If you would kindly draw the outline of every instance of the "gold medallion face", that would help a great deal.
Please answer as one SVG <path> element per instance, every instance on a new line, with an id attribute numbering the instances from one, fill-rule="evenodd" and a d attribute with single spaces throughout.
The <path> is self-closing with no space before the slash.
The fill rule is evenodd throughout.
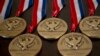
<path id="1" fill-rule="evenodd" d="M 91 52 L 92 48 L 92 43 L 88 37 L 82 34 L 73 32 L 71 33 L 69 33 L 65 35 L 60 38 L 57 45 L 58 47 L 59 52 L 64 56 L 86 56 Z"/>
<path id="2" fill-rule="evenodd" d="M 37 28 L 37 30 L 40 36 L 41 35 L 43 38 L 48 39 L 57 39 L 61 36 L 66 32 L 68 27 L 65 21 L 61 19 L 57 18 L 50 18 L 46 19 L 44 21 L 40 22 L 40 23 Z"/>
<path id="3" fill-rule="evenodd" d="M 13 17 L 9 18 L 3 22 L 0 26 L 0 36 L 4 37 L 5 38 L 11 38 L 19 34 L 25 30 L 26 26 L 26 21 L 24 19 L 17 17 Z"/>
<path id="4" fill-rule="evenodd" d="M 95 38 L 100 38 L 100 17 L 98 16 L 91 16 L 84 18 L 80 23 L 79 28 L 80 26 L 80 29 L 82 32 L 83 33 L 90 37 Z"/>
<path id="5" fill-rule="evenodd" d="M 9 52 L 11 55 L 12 56 L 36 56 L 41 49 L 42 45 L 42 43 L 41 39 L 37 36 L 33 34 L 24 34 L 19 36 L 18 36 L 14 39 L 13 39 L 9 45 Z"/>

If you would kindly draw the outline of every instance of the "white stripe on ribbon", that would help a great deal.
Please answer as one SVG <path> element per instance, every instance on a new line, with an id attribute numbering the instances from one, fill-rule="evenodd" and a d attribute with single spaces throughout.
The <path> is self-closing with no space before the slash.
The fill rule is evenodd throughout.
<path id="1" fill-rule="evenodd" d="M 99 3 L 97 0 L 87 0 L 88 5 L 89 9 L 89 16 L 94 15 L 96 9 Z"/>
<path id="2" fill-rule="evenodd" d="M 18 9 L 16 13 L 16 16 L 20 16 L 21 14 L 33 5 L 33 0 L 20 0 L 20 5 L 19 3 Z"/>
<path id="3" fill-rule="evenodd" d="M 5 16 L 8 4 L 9 4 L 9 0 L 5 0 L 5 1 L 4 5 L 0 14 L 3 19 L 5 18 Z"/>
<path id="4" fill-rule="evenodd" d="M 56 17 L 59 13 L 63 7 L 64 5 L 64 0 L 53 0 L 52 5 L 53 10 L 52 15 L 54 17 Z"/>
<path id="5" fill-rule="evenodd" d="M 79 6 L 78 0 L 74 0 L 75 9 L 78 22 L 80 21 L 82 17 L 81 18 L 81 14 Z"/>
<path id="6" fill-rule="evenodd" d="M 57 3 L 60 11 L 63 7 L 62 0 L 57 0 Z"/>
<path id="7" fill-rule="evenodd" d="M 46 14 L 46 0 L 34 0 L 34 5 L 32 15 L 32 20 L 28 27 L 27 31 L 30 32 L 31 32 L 35 29 L 37 25 L 43 18 Z"/>
<path id="8" fill-rule="evenodd" d="M 75 31 L 78 25 L 80 20 L 82 19 L 84 15 L 83 10 L 83 6 L 81 5 L 83 5 L 81 0 L 70 0 L 70 6 L 71 18 L 72 23 L 71 26 L 71 31 Z"/>
<path id="9" fill-rule="evenodd" d="M 38 4 L 37 15 L 37 23 L 39 23 L 41 21 L 42 17 L 42 11 L 43 1 L 41 0 L 39 0 Z"/>
<path id="10" fill-rule="evenodd" d="M 28 8 L 29 4 L 29 0 L 25 0 L 23 10 L 24 11 Z"/>
<path id="11" fill-rule="evenodd" d="M 92 0 L 96 10 L 96 7 L 97 9 L 98 4 L 97 0 Z"/>

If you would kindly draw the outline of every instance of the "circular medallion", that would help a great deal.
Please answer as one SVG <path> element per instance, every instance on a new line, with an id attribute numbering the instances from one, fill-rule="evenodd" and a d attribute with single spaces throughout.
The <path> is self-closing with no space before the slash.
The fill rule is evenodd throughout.
<path id="1" fill-rule="evenodd" d="M 79 28 L 80 26 L 80 29 L 82 32 L 83 33 L 90 37 L 95 38 L 100 38 L 100 17 L 98 16 L 91 16 L 84 18 L 80 23 Z"/>
<path id="2" fill-rule="evenodd" d="M 26 26 L 26 21 L 24 19 L 17 17 L 10 17 L 12 18 L 7 18 L 0 26 L 0 36 L 4 37 L 5 38 L 11 38 L 21 33 L 25 30 Z"/>
<path id="3" fill-rule="evenodd" d="M 65 35 L 60 38 L 57 44 L 59 52 L 64 56 L 86 56 L 91 52 L 92 48 L 92 43 L 88 37 L 82 34 L 78 33 L 71 32 L 73 33 L 69 33 Z"/>
<path id="4" fill-rule="evenodd" d="M 46 19 L 41 22 L 40 23 L 37 28 L 37 30 L 40 36 L 41 35 L 43 38 L 48 39 L 57 39 L 61 36 L 67 31 L 67 27 L 68 27 L 65 21 L 61 19 L 57 18 L 50 18 Z"/>
<path id="5" fill-rule="evenodd" d="M 42 43 L 41 39 L 37 36 L 36 35 L 27 33 L 28 34 L 25 34 L 18 36 L 17 37 L 13 39 L 9 45 L 9 52 L 11 55 L 12 56 L 36 56 L 41 49 L 42 45 Z"/>

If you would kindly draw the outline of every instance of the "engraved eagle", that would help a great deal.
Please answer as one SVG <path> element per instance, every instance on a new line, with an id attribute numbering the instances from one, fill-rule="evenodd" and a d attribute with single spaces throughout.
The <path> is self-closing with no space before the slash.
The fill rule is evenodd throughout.
<path id="1" fill-rule="evenodd" d="M 10 20 L 6 21 L 6 25 L 9 31 L 10 30 L 11 30 L 17 27 L 15 26 L 18 25 L 20 21 L 16 19 L 17 20 Z"/>
<path id="2" fill-rule="evenodd" d="M 45 22 L 44 28 L 45 27 L 48 31 L 54 31 L 60 28 L 61 27 L 61 23 L 58 21 L 49 21 Z"/>
<path id="3" fill-rule="evenodd" d="M 18 39 L 18 44 L 17 45 L 23 49 L 21 50 L 25 50 L 31 46 L 30 44 L 33 42 L 34 38 L 32 37 L 25 37 Z"/>
<path id="4" fill-rule="evenodd" d="M 73 49 L 78 49 L 79 47 L 80 45 L 81 47 L 82 41 L 82 37 L 78 37 L 72 36 L 73 37 L 65 38 L 65 42 L 66 41 L 68 47 L 72 48 Z"/>
<path id="5" fill-rule="evenodd" d="M 85 22 L 89 25 L 90 28 L 96 29 L 99 29 L 100 27 L 100 21 L 97 19 L 93 19 L 95 20 L 90 20 Z"/>

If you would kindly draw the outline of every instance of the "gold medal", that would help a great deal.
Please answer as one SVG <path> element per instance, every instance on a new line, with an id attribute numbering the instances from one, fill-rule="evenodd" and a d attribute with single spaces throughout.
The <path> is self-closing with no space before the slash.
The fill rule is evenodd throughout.
<path id="1" fill-rule="evenodd" d="M 95 38 L 100 38 L 100 17 L 98 16 L 91 16 L 84 18 L 80 23 L 79 28 L 80 26 L 80 29 L 82 32 L 83 33 L 90 37 Z"/>
<path id="2" fill-rule="evenodd" d="M 27 33 L 28 34 L 25 34 L 18 36 L 12 40 L 10 44 L 9 45 L 9 52 L 11 55 L 12 56 L 36 56 L 39 51 L 40 51 L 42 46 L 42 42 L 40 38 L 37 36 L 36 35 Z"/>
<path id="3" fill-rule="evenodd" d="M 24 19 L 17 17 L 13 17 L 6 19 L 0 26 L 0 36 L 4 37 L 5 38 L 11 38 L 21 33 L 25 30 L 26 26 L 26 21 Z"/>
<path id="4" fill-rule="evenodd" d="M 77 33 L 71 32 L 73 33 L 69 33 L 65 35 L 60 38 L 57 45 L 58 47 L 59 52 L 64 56 L 86 56 L 91 52 L 92 48 L 92 43 L 88 37 L 82 34 L 78 33 Z"/>
<path id="5" fill-rule="evenodd" d="M 67 26 L 68 27 L 65 21 L 61 19 L 57 18 L 50 18 L 46 19 L 41 22 L 40 23 L 37 28 L 37 30 L 40 36 L 41 35 L 43 38 L 48 39 L 57 39 L 63 35 L 67 30 Z"/>

